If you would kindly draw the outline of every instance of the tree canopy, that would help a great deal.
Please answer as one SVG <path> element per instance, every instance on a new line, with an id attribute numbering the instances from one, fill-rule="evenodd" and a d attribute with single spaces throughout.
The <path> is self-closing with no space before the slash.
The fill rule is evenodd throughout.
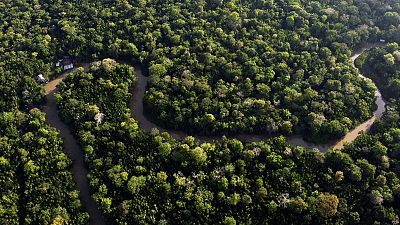
<path id="1" fill-rule="evenodd" d="M 88 71 L 79 69 L 67 77 L 56 96 L 61 116 L 71 127 L 84 152 L 93 197 L 110 224 L 378 224 L 398 224 L 400 211 L 399 151 L 400 135 L 399 72 L 400 6 L 397 0 L 320 1 L 314 0 L 208 0 L 191 1 L 98 0 L 2 0 L 0 7 L 0 224 L 88 224 L 89 216 L 84 210 L 72 177 L 70 161 L 63 150 L 63 142 L 58 131 L 46 124 L 43 108 L 46 93 L 36 79 L 39 73 L 50 80 L 60 74 L 61 68 L 55 69 L 58 59 L 69 58 L 76 62 L 93 62 Z M 357 63 L 359 70 L 375 81 L 388 103 L 386 114 L 374 124 L 370 133 L 361 135 L 341 151 L 331 150 L 326 153 L 289 145 L 283 135 L 296 133 L 311 141 L 324 142 L 339 138 L 372 115 L 375 105 L 375 88 L 359 76 L 349 60 L 350 53 L 359 45 L 380 40 L 391 42 L 387 47 L 375 49 L 360 57 Z M 133 68 L 129 64 L 140 65 L 150 78 L 144 100 L 146 114 L 159 125 L 198 134 L 260 133 L 278 135 L 265 142 L 243 142 L 223 137 L 220 141 L 201 143 L 191 136 L 181 141 L 173 139 L 168 133 L 145 133 L 131 116 L 128 104 L 136 79 Z"/>

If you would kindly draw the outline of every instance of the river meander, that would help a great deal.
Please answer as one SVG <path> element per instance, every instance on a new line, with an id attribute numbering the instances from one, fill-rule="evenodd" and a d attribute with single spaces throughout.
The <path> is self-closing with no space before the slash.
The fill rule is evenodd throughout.
<path id="1" fill-rule="evenodd" d="M 91 194 L 87 176 L 87 170 L 84 163 L 84 155 L 77 141 L 72 134 L 68 126 L 60 119 L 54 95 L 57 90 L 57 86 L 70 72 L 66 72 L 52 81 L 45 85 L 45 89 L 47 100 L 44 111 L 46 112 L 46 121 L 51 125 L 59 130 L 64 143 L 64 148 L 72 162 L 72 172 L 77 188 L 80 192 L 82 202 L 90 216 L 90 224 L 97 225 L 101 225 L 105 224 L 105 220 Z M 147 118 L 143 110 L 143 99 L 145 94 L 148 77 L 144 76 L 139 67 L 136 67 L 135 70 L 138 81 L 133 91 L 133 96 L 130 102 L 131 113 L 134 118 L 139 124 L 142 129 L 147 132 L 151 132 L 152 128 L 157 128 L 161 132 L 168 132 L 173 138 L 181 140 L 190 135 L 179 131 L 168 130 L 158 126 Z M 355 140 L 359 133 L 368 131 L 376 119 L 380 118 L 384 113 L 386 104 L 382 97 L 380 91 L 376 88 L 376 100 L 377 108 L 372 118 L 359 125 L 348 133 L 341 139 L 334 143 L 320 145 L 307 142 L 302 139 L 300 135 L 295 135 L 287 137 L 288 142 L 295 146 L 299 145 L 309 148 L 316 148 L 324 152 L 331 148 L 341 149 L 345 143 L 349 143 Z M 268 135 L 238 134 L 229 137 L 248 142 L 266 140 L 272 136 Z M 351 60 L 354 66 L 354 61 L 365 51 L 383 44 L 366 44 L 354 51 Z M 209 137 L 192 135 L 202 142 L 211 142 L 220 139 L 220 137 Z M 82 64 L 86 71 L 88 68 L 88 64 Z M 365 79 L 369 79 L 360 74 L 358 75 Z"/>
<path id="2" fill-rule="evenodd" d="M 220 139 L 220 137 L 190 135 L 185 132 L 165 129 L 157 125 L 147 118 L 143 109 L 143 99 L 145 94 L 148 77 L 144 76 L 140 68 L 136 66 L 135 71 L 138 80 L 133 92 L 133 96 L 130 103 L 132 115 L 139 124 L 141 128 L 147 132 L 151 132 L 152 128 L 156 128 L 161 132 L 168 132 L 173 138 L 181 140 L 188 136 L 192 136 L 198 139 L 202 142 L 211 142 Z M 336 142 L 332 142 L 327 144 L 314 144 L 306 141 L 299 135 L 293 135 L 286 137 L 289 143 L 295 146 L 303 146 L 309 148 L 316 148 L 324 152 L 326 152 L 329 148 L 342 149 L 345 143 L 349 143 L 355 140 L 358 135 L 362 132 L 367 132 L 375 121 L 382 116 L 385 110 L 385 103 L 379 90 L 376 87 L 376 100 L 377 108 L 372 118 L 360 124 L 352 130 L 347 133 L 343 138 Z M 247 142 L 267 140 L 272 137 L 268 135 L 238 134 L 229 136 L 231 138 L 235 138 Z M 350 58 L 353 65 L 355 61 L 363 52 L 375 47 L 384 45 L 380 43 L 369 43 L 355 50 Z M 371 80 L 365 77 L 360 72 L 359 76 L 372 82 Z"/>

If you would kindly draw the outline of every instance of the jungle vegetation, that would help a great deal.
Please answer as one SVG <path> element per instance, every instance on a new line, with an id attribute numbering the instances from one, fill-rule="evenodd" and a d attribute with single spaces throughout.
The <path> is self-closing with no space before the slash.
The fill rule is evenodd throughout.
<path id="1" fill-rule="evenodd" d="M 128 102 L 135 79 L 132 67 L 107 58 L 117 59 L 141 66 L 151 78 L 145 98 L 146 113 L 161 126 L 196 133 L 230 134 L 235 133 L 269 133 L 277 135 L 297 133 L 314 142 L 324 142 L 341 137 L 350 129 L 373 115 L 375 88 L 357 76 L 357 71 L 348 60 L 352 50 L 363 43 L 384 39 L 393 43 L 400 43 L 400 4 L 395 0 L 380 1 L 376 0 L 341 1 L 325 0 L 202 0 L 196 1 L 160 0 L 2 0 L 0 7 L 0 224 L 87 224 L 88 215 L 83 209 L 70 172 L 71 162 L 63 151 L 62 140 L 57 131 L 46 124 L 42 109 L 45 99 L 43 87 L 35 80 L 38 73 L 52 79 L 55 61 L 68 55 L 78 62 L 96 61 L 87 73 L 80 69 L 66 79 L 58 96 L 60 114 L 73 130 L 84 151 L 94 198 L 112 224 L 398 224 L 400 188 L 399 178 L 400 106 L 398 102 L 399 78 L 398 44 L 392 44 L 365 54 L 358 63 L 359 69 L 377 83 L 389 105 L 386 115 L 375 124 L 370 133 L 363 135 L 340 151 L 332 150 L 326 153 L 289 145 L 282 135 L 265 142 L 245 143 L 226 138 L 219 142 L 201 143 L 190 137 L 183 141 L 174 140 L 166 133 L 144 133 L 129 113 Z M 105 115 L 103 121 L 96 121 L 93 117 L 100 113 Z"/>

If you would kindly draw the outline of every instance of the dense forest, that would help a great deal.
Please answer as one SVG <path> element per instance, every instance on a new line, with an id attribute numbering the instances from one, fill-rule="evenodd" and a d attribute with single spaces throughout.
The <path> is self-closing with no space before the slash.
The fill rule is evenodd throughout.
<path id="1" fill-rule="evenodd" d="M 332 150 L 324 154 L 316 150 L 309 150 L 288 145 L 284 137 L 273 138 L 266 142 L 244 143 L 238 140 L 226 138 L 219 142 L 200 143 L 190 136 L 183 141 L 177 141 L 171 138 L 168 133 L 160 133 L 155 130 L 150 134 L 143 133 L 129 115 L 128 101 L 130 94 L 126 84 L 132 85 L 135 79 L 130 74 L 128 67 L 107 59 L 93 64 L 88 72 L 78 71 L 67 78 L 58 96 L 61 113 L 66 121 L 70 121 L 73 128 L 83 147 L 89 168 L 92 188 L 96 191 L 95 195 L 104 213 L 110 218 L 112 224 L 309 224 L 388 224 L 397 222 L 399 210 L 397 203 L 400 199 L 400 181 L 397 175 L 399 171 L 396 151 L 389 149 L 389 143 L 381 139 L 379 135 L 362 135 L 353 143 L 345 147 L 344 151 Z M 391 132 L 392 141 L 400 137 L 398 132 Z M 103 120 L 95 120 L 95 114 L 104 114 Z M 109 101 L 116 104 L 103 104 Z M 386 116 L 382 123 L 386 124 Z"/>
<path id="2" fill-rule="evenodd" d="M 71 162 L 63 151 L 62 142 L 55 129 L 45 124 L 45 115 L 37 109 L 33 109 L 26 113 L 20 112 L 0 112 L 0 182 L 1 186 L 0 193 L 1 197 L 0 202 L 0 224 L 86 224 L 88 220 L 88 214 L 83 212 L 79 197 L 79 192 L 75 191 L 71 172 L 69 170 Z"/>
<path id="3" fill-rule="evenodd" d="M 323 142 L 343 136 L 349 130 L 372 115 L 373 107 L 373 89 L 358 77 L 348 61 L 351 49 L 361 43 L 382 38 L 398 40 L 399 7 L 397 2 L 389 1 L 385 4 L 375 1 L 349 3 L 345 2 L 289 1 L 218 1 L 153 1 L 125 2 L 113 1 L 88 3 L 84 1 L 77 4 L 83 9 L 79 11 L 67 8 L 59 22 L 62 37 L 67 37 L 61 44 L 68 53 L 77 57 L 94 57 L 133 58 L 144 65 L 152 79 L 145 99 L 146 113 L 162 126 L 197 133 L 227 134 L 236 133 L 276 133 L 287 134 L 294 133 L 307 134 L 305 138 L 317 142 Z"/>
<path id="4" fill-rule="evenodd" d="M 43 86 L 35 79 L 39 73 L 50 79 L 60 74 L 54 67 L 58 59 L 69 56 L 76 62 L 93 62 L 88 71 L 80 69 L 68 75 L 56 96 L 61 116 L 70 126 L 84 151 L 94 198 L 110 224 L 394 224 L 399 224 L 400 176 L 400 105 L 398 101 L 400 86 L 400 3 L 395 0 L 320 1 L 312 0 L 201 0 L 197 1 L 95 0 L 2 0 L 0 7 L 0 224 L 87 224 L 90 216 L 84 209 L 70 171 L 72 162 L 65 153 L 59 132 L 47 124 L 43 108 L 46 101 Z M 375 123 L 369 134 L 363 134 L 342 150 L 331 150 L 326 153 L 289 145 L 283 135 L 299 134 L 309 141 L 324 142 L 337 139 L 373 115 L 375 87 L 357 75 L 358 70 L 352 66 L 349 57 L 357 46 L 380 39 L 390 42 L 385 48 L 372 49 L 357 60 L 358 69 L 375 82 L 389 104 L 384 117 Z M 198 134 L 216 135 L 242 133 L 263 133 L 277 136 L 265 142 L 244 142 L 223 137 L 220 141 L 202 143 L 191 137 L 181 141 L 173 139 L 168 133 L 153 132 L 145 133 L 131 116 L 128 104 L 136 79 L 132 65 L 140 65 L 150 78 L 144 101 L 146 115 L 162 127 Z"/>
<path id="5" fill-rule="evenodd" d="M 361 69 L 364 74 L 376 82 L 383 94 L 386 99 L 395 99 L 397 100 L 400 96 L 400 49 L 398 43 L 390 43 L 384 48 L 377 48 L 365 53 L 357 60 L 357 64 Z"/>

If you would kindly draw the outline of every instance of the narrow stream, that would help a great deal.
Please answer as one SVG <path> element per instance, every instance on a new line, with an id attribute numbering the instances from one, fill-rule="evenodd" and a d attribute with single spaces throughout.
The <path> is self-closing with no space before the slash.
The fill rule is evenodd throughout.
<path id="1" fill-rule="evenodd" d="M 140 68 L 136 67 L 135 72 L 138 80 L 133 93 L 133 98 L 131 99 L 130 106 L 132 115 L 139 124 L 141 128 L 147 132 L 150 132 L 153 128 L 157 128 L 161 132 L 168 132 L 173 138 L 181 140 L 190 135 L 181 131 L 167 130 L 157 125 L 149 120 L 144 113 L 143 108 L 143 99 L 145 94 L 148 77 L 144 76 Z M 303 146 L 309 148 L 317 148 L 325 153 L 330 148 L 340 149 L 343 148 L 344 144 L 354 141 L 360 132 L 367 132 L 370 128 L 376 119 L 380 118 L 385 110 L 385 103 L 379 90 L 376 88 L 376 103 L 378 107 L 373 117 L 358 126 L 349 132 L 339 141 L 327 144 L 315 144 L 304 141 L 300 135 L 293 135 L 286 138 L 291 145 L 298 146 Z M 269 135 L 236 134 L 228 137 L 240 139 L 239 140 L 248 142 L 266 140 L 272 137 Z M 355 61 L 363 52 L 375 47 L 383 46 L 385 44 L 377 43 L 370 43 L 364 45 L 353 52 L 351 59 L 353 66 Z M 203 142 L 211 142 L 220 139 L 220 137 L 208 137 L 195 135 L 191 135 Z M 365 79 L 370 80 L 361 74 L 358 75 Z"/>

